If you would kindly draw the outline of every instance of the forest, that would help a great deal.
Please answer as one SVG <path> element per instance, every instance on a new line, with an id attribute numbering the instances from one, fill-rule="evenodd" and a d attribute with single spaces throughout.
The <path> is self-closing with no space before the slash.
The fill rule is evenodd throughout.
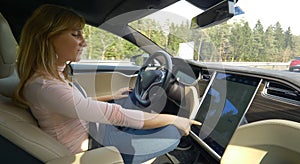
<path id="1" fill-rule="evenodd" d="M 286 30 L 284 30 L 279 22 L 264 28 L 259 19 L 252 30 L 248 22 L 243 20 L 238 22 L 230 23 L 226 22 L 220 25 L 203 29 L 191 29 L 188 22 L 184 22 L 180 24 L 170 24 L 167 20 L 164 25 L 151 19 L 147 18 L 130 23 L 130 26 L 136 29 L 141 33 L 169 52 L 172 56 L 177 56 L 180 43 L 192 42 L 193 44 L 194 60 L 201 61 L 226 62 L 287 62 L 297 56 L 300 56 L 300 36 L 293 35 L 290 27 Z M 88 45 L 84 53 L 84 59 L 103 60 L 122 60 L 137 55 L 145 53 L 140 49 L 126 40 L 107 32 L 91 26 L 86 26 L 84 29 L 85 38 Z"/>

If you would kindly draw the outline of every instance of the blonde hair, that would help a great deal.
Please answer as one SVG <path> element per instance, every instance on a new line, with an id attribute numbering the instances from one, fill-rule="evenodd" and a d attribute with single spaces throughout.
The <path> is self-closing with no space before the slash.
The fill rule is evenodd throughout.
<path id="1" fill-rule="evenodd" d="M 30 79 L 37 70 L 42 70 L 45 77 L 49 76 L 57 79 L 62 80 L 58 73 L 57 68 L 57 57 L 53 46 L 52 39 L 55 36 L 67 30 L 78 30 L 83 28 L 85 24 L 84 18 L 79 15 L 72 10 L 64 7 L 53 5 L 47 4 L 39 7 L 33 12 L 32 16 L 28 19 L 23 28 L 22 31 L 19 45 L 17 61 L 17 69 L 20 80 L 19 84 L 16 90 L 16 99 L 23 104 L 28 106 L 22 95 L 22 90 L 27 81 Z M 64 75 L 68 78 L 68 73 L 65 69 Z"/>

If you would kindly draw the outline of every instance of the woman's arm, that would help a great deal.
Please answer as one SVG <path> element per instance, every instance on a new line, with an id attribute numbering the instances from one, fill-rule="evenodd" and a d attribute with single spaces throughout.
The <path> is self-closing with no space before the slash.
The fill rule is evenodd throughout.
<path id="1" fill-rule="evenodd" d="M 184 135 L 188 135 L 190 130 L 190 126 L 193 124 L 197 125 L 201 125 L 201 123 L 197 121 L 188 119 L 187 118 L 179 117 L 174 115 L 164 114 L 158 114 L 144 113 L 144 122 L 143 129 L 147 129 L 156 128 L 168 125 L 173 125 L 177 127 L 180 132 Z"/>
<path id="2" fill-rule="evenodd" d="M 107 102 L 113 100 L 115 100 L 128 97 L 128 94 L 126 94 L 132 91 L 132 89 L 128 87 L 124 87 L 126 88 L 122 88 L 117 91 L 117 92 L 112 95 L 101 96 L 93 98 L 99 101 L 102 101 Z"/>
<path id="3" fill-rule="evenodd" d="M 124 109 L 120 106 L 115 104 L 111 104 L 90 99 L 84 97 L 77 89 L 70 86 L 60 81 L 56 80 L 45 80 L 41 79 L 33 82 L 26 86 L 25 91 L 25 98 L 31 103 L 35 106 L 38 106 L 40 110 L 46 110 L 50 112 L 54 112 L 68 117 L 77 118 L 87 121 L 92 122 L 96 122 L 110 124 L 118 126 L 123 126 L 130 127 L 138 129 L 142 128 L 147 129 L 160 127 L 172 124 L 178 128 L 182 132 L 186 135 L 189 133 L 190 125 L 193 124 L 200 124 L 200 123 L 184 118 L 172 115 L 162 114 L 155 114 L 147 113 L 137 110 L 130 110 Z"/>
<path id="4" fill-rule="evenodd" d="M 143 129 L 149 129 L 161 127 L 168 125 L 172 125 L 171 124 L 177 127 L 180 132 L 184 135 L 188 135 L 190 130 L 190 126 L 193 124 L 197 125 L 201 125 L 201 123 L 197 121 L 188 119 L 187 118 L 179 117 L 174 115 L 162 114 L 153 114 L 144 112 L 144 122 Z M 130 88 L 120 88 L 114 95 L 102 96 L 96 98 L 96 100 L 101 101 L 108 101 L 116 99 L 124 98 L 128 96 L 129 95 L 123 93 L 127 93 L 132 91 L 131 90 Z"/>
<path id="5" fill-rule="evenodd" d="M 32 104 L 32 108 L 37 108 L 37 110 L 46 111 L 52 113 L 60 114 L 60 115 L 72 118 L 78 118 L 85 121 L 102 123 L 115 125 L 118 126 L 124 126 L 139 129 L 143 127 L 144 121 L 144 115 L 142 111 L 134 110 L 129 110 L 123 109 L 120 105 L 98 101 L 90 98 L 86 98 L 77 88 L 78 87 L 71 86 L 61 81 L 58 80 L 38 78 L 27 84 L 24 90 L 24 96 L 29 103 Z"/>

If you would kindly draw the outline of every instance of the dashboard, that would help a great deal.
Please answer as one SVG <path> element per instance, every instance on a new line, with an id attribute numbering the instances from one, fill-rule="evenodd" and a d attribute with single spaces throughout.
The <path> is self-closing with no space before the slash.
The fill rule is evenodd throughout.
<path id="1" fill-rule="evenodd" d="M 173 74 L 177 81 L 183 84 L 188 85 L 193 85 L 197 80 L 199 75 L 195 74 L 195 71 L 191 68 L 189 64 L 182 59 L 178 58 L 172 58 L 173 68 Z"/>
<path id="2" fill-rule="evenodd" d="M 282 119 L 295 121 L 300 123 L 300 73 L 298 76 L 294 74 L 290 75 L 289 76 L 289 72 L 271 71 L 263 69 L 244 67 L 236 67 L 223 65 L 219 65 L 204 63 L 206 64 L 191 62 L 187 61 L 194 72 L 194 75 L 198 75 L 198 82 L 196 88 L 198 88 L 200 99 L 209 83 L 215 71 L 230 73 L 241 75 L 249 77 L 260 78 L 262 81 L 255 96 L 251 105 L 245 116 L 248 122 L 253 122 L 261 120 L 270 119 Z"/>
<path id="3" fill-rule="evenodd" d="M 246 112 L 246 117 L 249 122 L 253 122 L 266 119 L 283 119 L 295 121 L 300 122 L 300 73 L 298 77 L 294 74 L 289 76 L 289 72 L 271 71 L 263 69 L 244 67 L 229 66 L 225 65 L 220 65 L 190 61 L 179 58 L 172 58 L 173 66 L 173 75 L 178 82 L 186 86 L 194 86 L 198 90 L 199 99 L 201 99 L 215 71 L 222 72 L 231 73 L 239 75 L 243 75 L 247 77 L 252 77 L 261 79 L 262 81 L 260 85 L 252 103 L 247 113 Z"/>

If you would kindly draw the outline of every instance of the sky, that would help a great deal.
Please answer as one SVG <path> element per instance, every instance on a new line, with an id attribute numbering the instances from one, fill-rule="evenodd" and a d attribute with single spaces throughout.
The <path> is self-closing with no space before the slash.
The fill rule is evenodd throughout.
<path id="1" fill-rule="evenodd" d="M 299 1 L 297 0 L 239 0 L 236 5 L 240 7 L 245 13 L 245 14 L 236 17 L 235 19 L 245 18 L 249 23 L 252 28 L 254 27 L 257 22 L 258 18 L 261 21 L 265 29 L 270 25 L 275 25 L 276 22 L 279 21 L 284 31 L 289 27 L 291 27 L 292 34 L 296 35 L 300 35 L 300 16 Z"/>

